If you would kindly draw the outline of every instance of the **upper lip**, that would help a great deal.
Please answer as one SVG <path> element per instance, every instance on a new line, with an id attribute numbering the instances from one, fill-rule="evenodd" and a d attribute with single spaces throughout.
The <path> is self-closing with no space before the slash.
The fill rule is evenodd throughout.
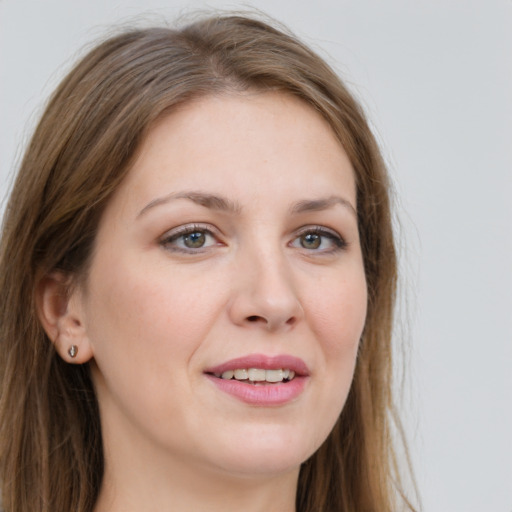
<path id="1" fill-rule="evenodd" d="M 283 355 L 270 356 L 262 354 L 253 354 L 232 359 L 215 366 L 206 369 L 204 373 L 218 374 L 230 370 L 255 368 L 268 370 L 285 369 L 293 370 L 297 375 L 304 376 L 309 375 L 309 370 L 305 362 L 299 358 L 291 355 L 281 354 Z"/>

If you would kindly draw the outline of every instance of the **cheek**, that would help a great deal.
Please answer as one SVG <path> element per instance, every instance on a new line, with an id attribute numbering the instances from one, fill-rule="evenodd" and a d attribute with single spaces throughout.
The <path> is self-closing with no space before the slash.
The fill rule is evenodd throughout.
<path id="1" fill-rule="evenodd" d="M 201 287 L 201 293 L 197 293 L 197 282 L 157 264 L 146 267 L 130 262 L 118 261 L 116 265 L 103 265 L 110 271 L 91 274 L 91 288 L 94 292 L 88 301 L 87 330 L 91 341 L 97 366 L 111 391 L 120 396 L 128 389 L 132 393 L 153 396 L 155 400 L 164 399 L 161 387 L 183 386 L 187 379 L 188 364 L 200 346 L 214 319 L 218 308 L 218 299 L 209 291 L 215 288 L 211 282 Z"/>
<path id="2" fill-rule="evenodd" d="M 332 281 L 330 285 L 311 295 L 313 299 L 309 308 L 311 315 L 311 325 L 321 343 L 328 361 L 344 365 L 349 362 L 347 358 L 355 360 L 355 356 L 366 318 L 367 300 L 366 284 L 363 272 L 356 272 L 348 279 Z"/>
<path id="3" fill-rule="evenodd" d="M 194 367 L 189 363 L 200 348 L 218 312 L 219 296 L 210 292 L 214 285 L 208 282 L 198 294 L 195 280 L 158 265 L 141 266 L 129 261 L 118 261 L 116 265 L 103 265 L 109 270 L 91 274 L 91 294 L 88 300 L 87 331 L 93 346 L 96 371 L 95 380 L 104 414 L 108 408 L 108 418 L 121 411 L 122 417 L 129 417 L 133 423 L 145 428 L 150 424 L 174 424 L 178 421 L 185 421 L 186 403 L 192 392 L 190 374 Z"/>
<path id="4" fill-rule="evenodd" d="M 202 278 L 199 284 L 177 272 L 173 272 L 154 264 L 146 268 L 140 265 L 120 262 L 116 266 L 104 265 L 110 270 L 97 275 L 93 287 L 96 292 L 93 298 L 92 310 L 95 316 L 91 319 L 93 325 L 101 324 L 102 328 L 110 330 L 109 337 L 113 342 L 124 333 L 123 343 L 139 340 L 141 345 L 146 349 L 157 343 L 163 350 L 162 342 L 176 340 L 178 345 L 181 338 L 187 340 L 194 339 L 195 335 L 207 328 L 209 315 L 207 312 L 216 306 L 212 302 L 215 295 L 209 292 L 213 287 Z M 200 283 L 201 293 L 196 292 Z M 199 310 L 202 314 L 196 315 Z"/>
<path id="5" fill-rule="evenodd" d="M 315 397 L 315 414 L 319 419 L 311 433 L 311 450 L 315 451 L 329 435 L 345 404 L 352 383 L 360 338 L 365 324 L 367 301 L 366 284 L 363 273 L 357 271 L 345 280 L 330 280 L 331 285 L 310 294 L 311 301 L 307 308 L 310 315 L 309 325 L 313 331 L 320 354 L 313 378 L 318 387 Z"/>

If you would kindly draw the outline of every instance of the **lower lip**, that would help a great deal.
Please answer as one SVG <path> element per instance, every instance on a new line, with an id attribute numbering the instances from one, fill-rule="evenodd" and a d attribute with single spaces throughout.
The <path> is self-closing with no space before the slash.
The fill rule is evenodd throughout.
<path id="1" fill-rule="evenodd" d="M 260 406 L 274 406 L 283 405 L 292 401 L 298 397 L 304 389 L 307 377 L 303 376 L 297 376 L 291 381 L 282 383 L 258 385 L 232 379 L 228 380 L 215 377 L 211 375 L 206 375 L 216 386 L 220 390 L 236 398 L 245 403 Z"/>

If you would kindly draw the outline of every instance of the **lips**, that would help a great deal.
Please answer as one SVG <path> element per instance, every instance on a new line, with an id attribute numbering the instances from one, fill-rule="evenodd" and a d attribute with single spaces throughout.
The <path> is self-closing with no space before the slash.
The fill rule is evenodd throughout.
<path id="1" fill-rule="evenodd" d="M 228 394 L 245 403 L 261 406 L 270 406 L 283 405 L 296 399 L 302 392 L 309 377 L 309 369 L 302 359 L 289 355 L 268 356 L 260 354 L 255 354 L 230 360 L 205 370 L 206 375 L 220 391 Z"/>
<path id="2" fill-rule="evenodd" d="M 250 383 L 274 383 L 291 381 L 295 376 L 295 371 L 288 369 L 273 369 L 251 368 L 239 368 L 234 370 L 228 370 L 222 373 L 214 373 L 215 377 L 224 379 L 225 380 L 229 380 L 234 379 L 240 381 L 247 381 Z"/>
<path id="3" fill-rule="evenodd" d="M 287 369 L 293 371 L 298 376 L 309 376 L 309 369 L 302 359 L 289 355 L 268 356 L 261 354 L 255 354 L 230 360 L 214 367 L 208 368 L 204 373 L 213 374 L 222 374 L 227 371 L 234 371 L 238 369 L 249 369 L 251 368 L 267 370 L 272 370 Z"/>

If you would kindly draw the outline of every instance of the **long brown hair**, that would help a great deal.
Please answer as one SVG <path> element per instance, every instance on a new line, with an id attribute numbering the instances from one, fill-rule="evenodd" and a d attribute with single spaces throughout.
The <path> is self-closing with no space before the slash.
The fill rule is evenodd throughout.
<path id="1" fill-rule="evenodd" d="M 154 122 L 180 104 L 197 97 L 234 91 L 279 91 L 301 98 L 327 120 L 352 161 L 357 187 L 358 220 L 368 289 L 368 311 L 351 391 L 337 424 L 321 448 L 301 467 L 296 504 L 299 512 L 338 511 L 396 511 L 396 496 L 401 495 L 390 429 L 392 403 L 391 332 L 396 283 L 396 260 L 391 221 L 388 178 L 380 153 L 360 106 L 328 65 L 287 31 L 250 17 L 228 15 L 205 18 L 181 29 L 153 28 L 127 31 L 102 42 L 82 59 L 54 92 L 26 152 L 5 213 L 0 254 L 0 375 L 2 386 L 0 405 L 0 475 L 3 506 L 9 512 L 92 511 L 103 477 L 103 456 L 99 414 L 88 365 L 69 365 L 60 359 L 37 319 L 34 292 L 42 277 L 57 269 L 76 280 L 87 273 L 99 220 L 109 199 L 128 172 L 137 150 Z"/>

